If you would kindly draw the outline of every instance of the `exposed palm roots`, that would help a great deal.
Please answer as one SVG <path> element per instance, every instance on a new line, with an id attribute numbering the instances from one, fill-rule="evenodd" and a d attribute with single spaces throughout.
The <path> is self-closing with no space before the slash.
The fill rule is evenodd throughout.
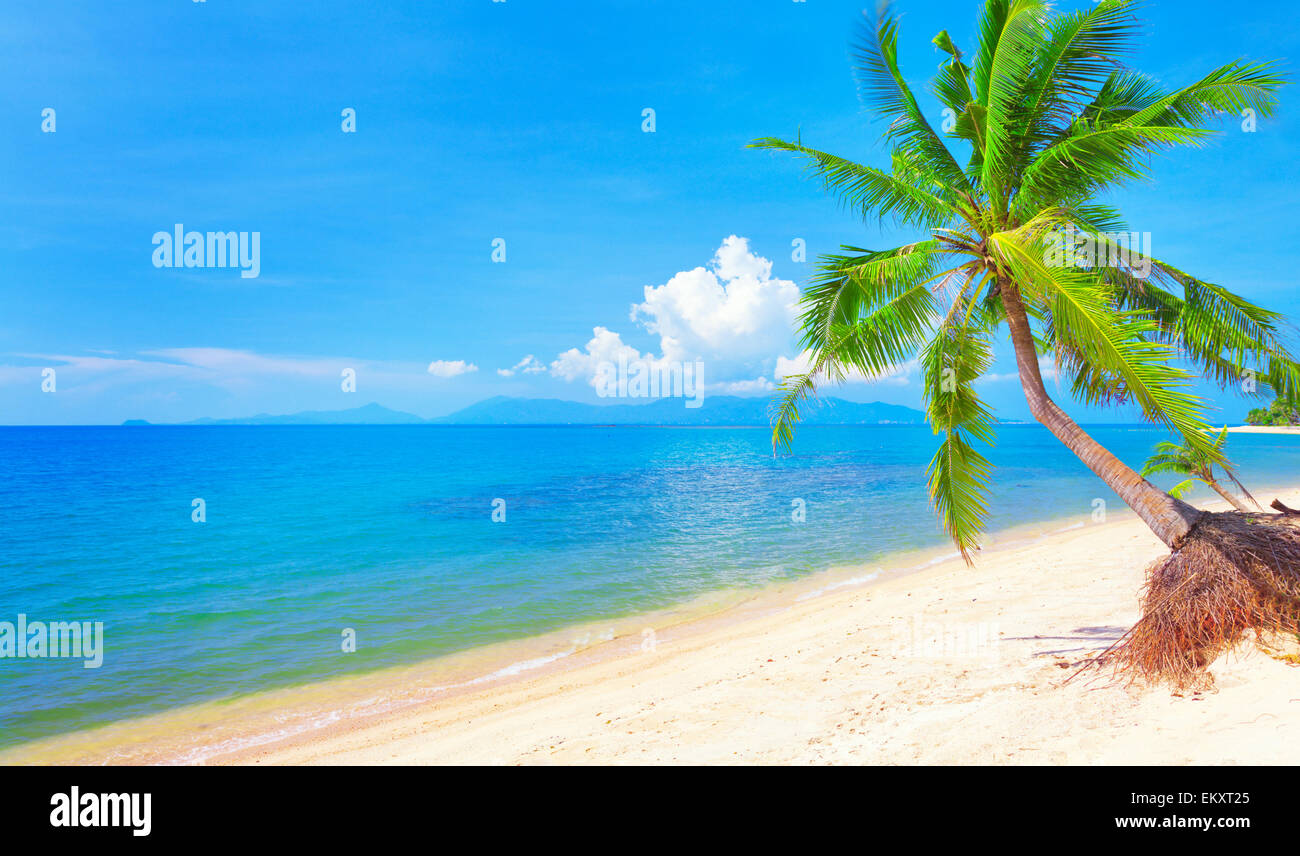
<path id="1" fill-rule="evenodd" d="M 1170 683 L 1179 688 L 1200 689 L 1211 683 L 1206 668 L 1219 656 L 1252 635 L 1300 634 L 1300 518 L 1275 514 L 1230 512 L 1205 514 L 1177 549 L 1149 566 L 1142 598 L 1142 617 L 1103 658 L 1123 677 Z"/>

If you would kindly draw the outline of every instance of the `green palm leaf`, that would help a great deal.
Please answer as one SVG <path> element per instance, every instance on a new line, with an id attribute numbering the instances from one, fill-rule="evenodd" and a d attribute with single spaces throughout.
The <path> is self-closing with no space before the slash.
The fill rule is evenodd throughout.
<path id="1" fill-rule="evenodd" d="M 967 314 L 959 310 L 952 313 L 922 353 L 921 362 L 924 394 L 928 421 L 943 440 L 927 468 L 928 486 L 932 503 L 944 527 L 968 564 L 986 527 L 992 465 L 974 446 L 974 439 L 991 446 L 994 442 L 993 415 L 974 391 L 974 382 L 989 369 L 993 360 L 991 341 L 985 332 L 965 321 Z"/>
<path id="2" fill-rule="evenodd" d="M 942 140 L 929 124 L 901 72 L 897 63 L 898 20 L 888 15 L 888 4 L 883 4 L 875 22 L 865 25 L 856 50 L 857 70 L 860 89 L 867 104 L 890 122 L 886 138 L 893 142 L 896 149 L 915 152 L 925 160 L 943 184 L 957 190 L 972 191 L 965 175 Z"/>
<path id="3" fill-rule="evenodd" d="M 922 227 L 932 227 L 950 224 L 961 216 L 955 205 L 931 191 L 907 182 L 881 170 L 861 165 L 840 157 L 775 138 L 761 138 L 750 143 L 749 147 L 795 152 L 809 160 L 808 167 L 822 181 L 825 188 L 839 199 L 842 204 L 866 218 L 874 216 L 882 220 L 892 215 L 900 224 Z"/>

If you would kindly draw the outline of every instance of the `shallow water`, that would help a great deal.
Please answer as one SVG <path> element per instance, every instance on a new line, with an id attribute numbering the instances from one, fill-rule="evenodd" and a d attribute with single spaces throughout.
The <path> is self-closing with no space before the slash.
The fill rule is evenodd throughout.
<path id="1" fill-rule="evenodd" d="M 0 746 L 184 705 L 402 664 L 581 624 L 673 607 L 722 589 L 751 589 L 838 566 L 863 566 L 903 552 L 945 544 L 926 499 L 923 474 L 937 441 L 926 427 L 901 426 L 807 426 L 796 437 L 796 455 L 774 459 L 762 428 L 310 426 L 0 428 L 0 621 L 49 620 L 104 622 L 104 665 L 86 670 L 79 659 L 0 659 Z M 1066 450 L 1038 426 L 1005 425 L 990 456 L 998 466 L 990 525 L 994 530 L 1046 520 L 1090 521 L 1101 502 L 1112 513 L 1123 505 Z M 1232 435 L 1228 448 L 1248 486 L 1290 485 L 1300 468 L 1300 440 L 1286 435 Z M 1139 465 L 1163 433 L 1139 426 L 1093 426 L 1094 435 L 1127 462 Z M 355 630 L 356 653 L 342 652 L 343 629 Z M 205 503 L 206 522 L 192 522 L 193 499 Z M 492 520 L 497 499 L 504 500 L 504 522 Z"/>

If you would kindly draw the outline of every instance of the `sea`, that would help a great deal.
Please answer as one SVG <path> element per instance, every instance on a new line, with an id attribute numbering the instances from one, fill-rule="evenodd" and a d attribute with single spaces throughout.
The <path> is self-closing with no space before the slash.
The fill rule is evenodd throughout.
<path id="1" fill-rule="evenodd" d="M 185 706 L 400 666 L 582 625 L 671 608 L 717 592 L 755 591 L 836 568 L 875 567 L 917 550 L 950 549 L 926 498 L 925 471 L 938 440 L 925 425 L 808 426 L 797 432 L 793 454 L 775 457 L 765 428 L 536 426 L 260 426 L 0 427 L 0 652 L 5 622 L 82 622 L 102 628 L 96 668 L 77 658 L 0 656 L 0 748 Z M 989 524 L 993 533 L 1030 524 L 1088 525 L 1124 510 L 1121 502 L 1046 431 L 1034 425 L 1001 425 L 989 456 L 996 465 Z M 1266 506 L 1270 488 L 1293 487 L 1300 472 L 1300 437 L 1233 433 L 1227 447 L 1242 480 Z M 1164 432 L 1138 425 L 1088 426 L 1094 436 L 1130 465 L 1140 465 Z"/>

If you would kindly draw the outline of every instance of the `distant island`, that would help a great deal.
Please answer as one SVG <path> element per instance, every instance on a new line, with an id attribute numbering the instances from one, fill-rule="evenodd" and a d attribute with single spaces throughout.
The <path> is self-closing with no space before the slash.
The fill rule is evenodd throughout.
<path id="1" fill-rule="evenodd" d="M 186 425 L 387 425 L 410 424 L 449 425 L 560 425 L 769 426 L 769 399 L 719 396 L 705 398 L 702 408 L 685 408 L 680 398 L 660 398 L 647 403 L 599 405 L 553 399 L 533 399 L 498 396 L 477 403 L 448 415 L 429 419 L 372 403 L 357 408 L 335 411 L 307 411 L 282 415 L 260 414 L 248 417 L 223 419 L 205 418 L 177 424 Z M 804 424 L 923 424 L 925 414 L 913 408 L 879 402 L 861 403 L 830 397 L 813 402 L 806 411 Z M 134 418 L 122 424 L 135 426 L 156 424 Z"/>

